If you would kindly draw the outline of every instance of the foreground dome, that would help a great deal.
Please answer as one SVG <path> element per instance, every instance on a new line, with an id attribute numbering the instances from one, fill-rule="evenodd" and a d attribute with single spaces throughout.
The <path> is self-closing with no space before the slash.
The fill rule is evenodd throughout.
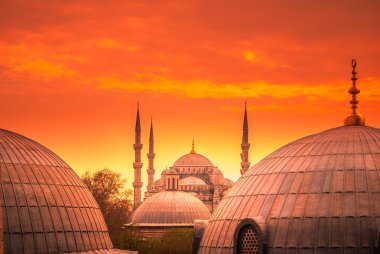
<path id="1" fill-rule="evenodd" d="M 195 153 L 191 153 L 182 156 L 174 162 L 173 167 L 177 167 L 196 166 L 208 166 L 213 167 L 213 165 L 211 161 L 203 155 Z"/>
<path id="2" fill-rule="evenodd" d="M 164 191 L 153 195 L 144 201 L 134 212 L 129 223 L 140 227 L 149 226 L 191 226 L 194 224 L 194 220 L 199 219 L 209 219 L 211 215 L 208 209 L 204 203 L 190 193 L 179 191 Z"/>
<path id="3" fill-rule="evenodd" d="M 0 157 L 2 200 L 3 226 L 4 253 L 94 253 L 93 251 L 104 253 L 125 253 L 124 251 L 112 250 L 113 246 L 108 234 L 108 230 L 98 205 L 89 190 L 79 177 L 61 158 L 45 147 L 34 141 L 16 133 L 0 129 Z"/>
<path id="4" fill-rule="evenodd" d="M 211 218 L 202 237 L 199 253 L 379 253 L 380 233 L 380 129 L 363 126 L 343 126 L 299 139 L 277 150 L 259 162 L 247 171 L 223 199 Z"/>

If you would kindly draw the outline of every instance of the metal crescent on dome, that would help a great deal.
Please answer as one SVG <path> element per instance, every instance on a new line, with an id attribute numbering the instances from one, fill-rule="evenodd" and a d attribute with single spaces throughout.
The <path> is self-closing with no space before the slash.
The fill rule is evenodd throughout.
<path id="1" fill-rule="evenodd" d="M 190 154 L 196 154 L 196 152 L 194 146 L 194 138 L 192 141 L 192 151 L 191 149 Z"/>
<path id="2" fill-rule="evenodd" d="M 356 59 L 352 59 L 352 63 L 351 61 L 352 66 L 354 69 L 355 71 L 356 63 L 357 65 Z"/>
<path id="3" fill-rule="evenodd" d="M 364 116 L 360 114 L 357 110 L 357 105 L 359 102 L 356 97 L 356 95 L 360 93 L 360 88 L 359 90 L 356 86 L 356 79 L 357 81 L 356 73 L 357 75 L 356 68 L 357 63 L 356 59 L 352 59 L 351 64 L 353 69 L 352 72 L 352 79 L 351 77 L 352 82 L 352 86 L 348 91 L 352 96 L 352 98 L 350 102 L 352 111 L 352 113 L 347 115 L 345 119 L 344 120 L 344 125 L 346 126 L 355 125 L 360 126 L 364 126 L 365 124 L 365 120 Z"/>

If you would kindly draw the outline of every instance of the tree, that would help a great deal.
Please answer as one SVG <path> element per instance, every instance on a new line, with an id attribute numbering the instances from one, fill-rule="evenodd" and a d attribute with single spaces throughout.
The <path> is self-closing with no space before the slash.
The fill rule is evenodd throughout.
<path id="1" fill-rule="evenodd" d="M 170 229 L 164 233 L 163 238 L 147 237 L 142 236 L 137 225 L 136 227 L 129 227 L 120 235 L 115 244 L 117 248 L 137 251 L 141 254 L 192 254 L 192 248 L 193 236 L 194 232 L 192 228 L 177 228 Z"/>
<path id="2" fill-rule="evenodd" d="M 161 246 L 160 253 L 165 254 L 188 254 L 192 253 L 192 247 L 194 231 L 193 229 L 178 228 L 178 229 L 174 228 L 165 232 L 164 238 L 163 238 Z"/>
<path id="3" fill-rule="evenodd" d="M 118 237 L 122 230 L 121 227 L 126 222 L 132 211 L 132 192 L 124 186 L 128 179 L 122 178 L 120 174 L 108 169 L 104 169 L 91 174 L 87 171 L 81 178 L 91 191 L 101 210 L 105 219 L 112 240 Z"/>

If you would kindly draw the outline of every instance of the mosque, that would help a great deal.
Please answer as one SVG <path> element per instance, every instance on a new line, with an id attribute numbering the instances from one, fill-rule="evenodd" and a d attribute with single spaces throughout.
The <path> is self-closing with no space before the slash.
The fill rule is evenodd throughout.
<path id="1" fill-rule="evenodd" d="M 140 233 L 145 237 L 163 237 L 166 231 L 175 228 L 193 228 L 196 220 L 208 220 L 213 212 L 217 207 L 220 201 L 228 192 L 235 183 L 229 179 L 225 178 L 221 170 L 217 167 L 205 156 L 196 152 L 194 146 L 194 140 L 190 153 L 184 155 L 177 159 L 170 168 L 163 170 L 159 179 L 154 180 L 154 157 L 155 159 L 154 146 L 153 125 L 151 122 L 149 140 L 149 151 L 147 155 L 149 160 L 147 172 L 148 174 L 148 181 L 147 190 L 144 194 L 144 201 L 141 203 L 141 190 L 142 186 L 141 175 L 141 151 L 142 147 L 141 140 L 141 128 L 139 111 L 138 107 L 137 112 L 135 130 L 135 143 L 133 147 L 135 151 L 135 160 L 133 164 L 134 170 L 134 211 L 129 220 L 124 226 L 131 227 L 138 226 Z M 241 156 L 242 160 L 240 173 L 243 174 L 249 167 L 248 152 L 250 145 L 248 142 L 248 123 L 246 107 L 245 107 L 242 142 L 241 146 L 242 150 Z"/>
<path id="2" fill-rule="evenodd" d="M 193 253 L 204 254 L 222 253 L 239 254 L 257 254 L 288 253 L 292 254 L 353 253 L 380 253 L 380 129 L 366 126 L 364 117 L 357 110 L 357 95 L 361 92 L 356 86 L 356 61 L 352 60 L 352 86 L 348 91 L 351 95 L 351 113 L 345 117 L 343 126 L 337 127 L 315 134 L 301 138 L 278 149 L 250 168 L 247 155 L 249 147 L 247 135 L 249 130 L 245 111 L 242 150 L 242 176 L 221 200 L 211 215 L 203 214 L 204 220 L 199 215 L 193 217 L 194 232 Z M 181 180 L 189 176 L 180 177 L 187 170 L 181 168 L 179 163 L 175 163 L 173 167 L 163 173 L 160 181 L 155 182 L 150 178 L 147 198 L 135 211 L 139 218 L 150 218 L 150 226 L 154 225 L 168 228 L 176 216 L 172 211 L 181 210 L 187 205 L 176 207 L 177 199 L 172 197 L 157 197 L 169 194 L 171 189 L 175 189 L 171 195 L 177 195 L 184 192 L 178 190 Z M 159 206 L 170 207 L 164 213 L 147 202 L 151 201 Z M 140 173 L 136 173 L 134 186 L 141 188 Z M 135 162 L 135 170 L 142 169 L 138 151 Z M 135 204 L 139 205 L 140 190 L 135 188 L 137 199 Z M 137 137 L 135 147 L 141 149 L 140 141 Z M 203 209 L 192 204 L 190 210 Z M 149 192 L 159 192 L 148 197 Z M 196 155 L 191 152 L 185 158 Z M 181 215 L 177 224 L 181 224 Z M 140 219 L 132 218 L 138 223 Z M 165 218 L 171 218 L 168 223 Z"/>
<path id="3" fill-rule="evenodd" d="M 134 187 L 136 209 L 130 223 L 141 224 L 141 230 L 150 235 L 159 235 L 172 227 L 194 227 L 193 253 L 202 254 L 220 253 L 255 254 L 289 253 L 293 254 L 346 253 L 380 253 L 380 129 L 366 126 L 364 117 L 357 110 L 357 95 L 361 92 L 356 86 L 356 60 L 352 64 L 351 113 L 344 119 L 344 125 L 301 138 L 278 149 L 250 168 L 248 160 L 248 123 L 245 111 L 242 145 L 241 177 L 222 199 L 212 213 L 204 200 L 199 199 L 192 189 L 181 189 L 180 180 L 190 176 L 186 172 L 190 166 L 179 163 L 172 166 L 156 184 L 153 178 L 153 159 L 148 167 L 149 183 L 145 201 L 141 204 L 141 147 L 139 113 L 136 123 L 135 161 L 133 165 L 135 170 Z M 37 142 L 13 132 L 0 129 L 0 155 L 1 187 L 0 252 L 13 253 L 134 253 L 114 249 L 102 214 L 93 196 L 79 177 L 64 161 L 51 151 Z M 200 178 L 209 170 L 191 171 L 200 179 L 221 193 L 225 192 L 222 182 L 211 182 L 214 167 L 210 164 L 204 165 L 205 160 L 198 156 L 203 163 L 196 168 L 210 168 L 209 178 Z M 199 155 L 195 152 L 184 156 L 186 162 L 195 156 Z M 147 157 L 154 158 L 153 145 Z"/>
<path id="4" fill-rule="evenodd" d="M 147 191 L 144 194 L 144 200 L 159 192 L 166 191 L 179 191 L 188 192 L 192 194 L 203 202 L 212 213 L 215 210 L 221 200 L 228 192 L 234 183 L 231 179 L 225 178 L 222 171 L 216 166 L 205 156 L 195 151 L 194 144 L 194 140 L 190 153 L 183 155 L 174 162 L 172 166 L 166 169 L 161 172 L 161 177 L 155 180 L 154 177 L 155 172 L 154 165 L 154 160 L 155 156 L 154 149 L 153 125 L 151 121 L 149 138 L 148 167 L 147 171 L 148 177 Z M 135 151 L 135 160 L 133 164 L 134 170 L 134 180 L 133 184 L 134 192 L 134 206 L 136 210 L 141 203 L 141 189 L 143 185 L 141 178 L 141 169 L 143 165 L 141 161 L 141 150 L 143 145 L 141 143 L 141 128 L 139 111 L 138 107 L 137 112 L 135 130 L 135 143 L 133 147 Z M 241 168 L 241 174 L 248 170 L 250 163 L 248 160 L 248 153 L 250 145 L 248 142 L 248 127 L 247 112 L 245 107 L 243 129 L 242 148 L 241 159 L 242 157 Z"/>

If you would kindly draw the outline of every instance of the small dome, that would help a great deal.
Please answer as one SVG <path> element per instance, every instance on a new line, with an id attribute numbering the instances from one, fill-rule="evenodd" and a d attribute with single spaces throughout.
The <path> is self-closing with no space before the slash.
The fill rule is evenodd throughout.
<path id="1" fill-rule="evenodd" d="M 305 250 L 309 253 L 342 253 L 350 250 L 354 253 L 372 253 L 380 237 L 378 220 L 380 216 L 380 129 L 363 126 L 343 126 L 299 139 L 273 152 L 248 170 L 222 200 L 209 222 L 202 237 L 199 253 L 231 253 L 236 246 L 247 246 L 238 243 L 250 234 L 260 238 L 260 232 L 265 232 L 265 241 L 267 253 L 300 253 Z M 244 226 L 250 220 L 255 221 L 256 225 L 262 226 L 263 231 Z M 249 231 L 238 231 L 241 224 L 245 227 L 240 228 Z M 261 224 L 261 217 L 266 225 Z"/>
<path id="2" fill-rule="evenodd" d="M 230 187 L 232 187 L 234 184 L 235 183 L 231 180 L 227 178 L 224 178 L 224 182 L 223 185 Z"/>
<path id="3" fill-rule="evenodd" d="M 211 215 L 208 209 L 203 202 L 189 193 L 178 191 L 164 191 L 153 195 L 147 199 L 136 209 L 131 218 L 130 224 L 135 224 L 139 226 L 159 226 L 166 225 L 170 226 L 177 225 L 192 225 L 196 219 L 209 219 Z"/>
<path id="4" fill-rule="evenodd" d="M 197 177 L 191 176 L 183 178 L 179 181 L 179 185 L 181 186 L 192 185 L 202 186 L 206 186 L 209 185 L 205 183 L 205 181 Z"/>
<path id="5" fill-rule="evenodd" d="M 182 156 L 174 162 L 173 167 L 195 166 L 208 166 L 213 167 L 213 165 L 211 161 L 203 155 L 195 153 L 191 153 Z"/>
<path id="6" fill-rule="evenodd" d="M 1 185 L 3 192 L 2 201 L 4 253 L 92 253 L 100 251 L 104 253 L 113 253 L 112 245 L 104 219 L 97 203 L 89 190 L 80 178 L 64 161 L 51 151 L 37 142 L 10 131 L 0 129 L 0 153 Z"/>
<path id="7" fill-rule="evenodd" d="M 212 172 L 212 175 L 222 175 L 223 177 L 223 175 L 222 171 L 217 168 L 214 168 Z"/>

